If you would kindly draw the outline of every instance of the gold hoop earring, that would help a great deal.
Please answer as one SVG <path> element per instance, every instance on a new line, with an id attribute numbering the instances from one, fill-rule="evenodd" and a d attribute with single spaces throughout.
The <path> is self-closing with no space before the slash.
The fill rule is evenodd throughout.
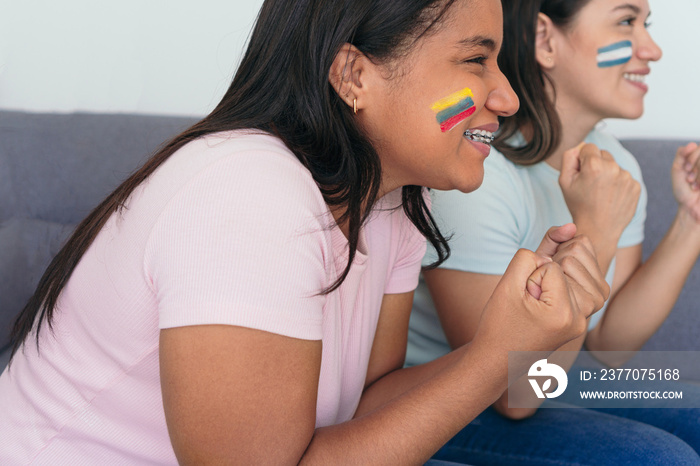
<path id="1" fill-rule="evenodd" d="M 353 100 L 353 112 L 356 116 L 357 112 L 357 100 L 355 97 Z"/>

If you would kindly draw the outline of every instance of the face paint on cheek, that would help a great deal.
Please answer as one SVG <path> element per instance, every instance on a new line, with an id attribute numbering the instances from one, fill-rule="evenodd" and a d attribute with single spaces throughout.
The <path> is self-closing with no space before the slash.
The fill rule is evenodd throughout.
<path id="1" fill-rule="evenodd" d="M 431 108 L 436 114 L 436 118 L 443 133 L 451 130 L 459 123 L 474 113 L 476 109 L 474 105 L 472 91 L 468 88 L 464 88 L 434 103 Z"/>
<path id="2" fill-rule="evenodd" d="M 633 53 L 632 42 L 628 40 L 624 40 L 599 49 L 598 50 L 597 58 L 598 68 L 604 68 L 621 65 L 627 63 L 632 57 Z"/>

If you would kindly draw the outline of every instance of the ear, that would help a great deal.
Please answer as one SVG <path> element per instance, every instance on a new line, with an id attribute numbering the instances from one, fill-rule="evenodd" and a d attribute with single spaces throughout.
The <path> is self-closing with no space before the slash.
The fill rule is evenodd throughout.
<path id="1" fill-rule="evenodd" d="M 329 81 L 332 86 L 341 99 L 347 103 L 350 108 L 355 108 L 358 110 L 364 106 L 364 99 L 366 92 L 366 75 L 368 71 L 367 67 L 371 63 L 363 53 L 354 46 L 346 43 L 341 47 L 332 64 L 329 73 Z"/>
<path id="2" fill-rule="evenodd" d="M 543 13 L 539 13 L 537 20 L 535 42 L 535 53 L 536 59 L 541 68 L 545 70 L 551 69 L 555 66 L 556 60 L 556 53 L 555 27 L 551 19 Z"/>

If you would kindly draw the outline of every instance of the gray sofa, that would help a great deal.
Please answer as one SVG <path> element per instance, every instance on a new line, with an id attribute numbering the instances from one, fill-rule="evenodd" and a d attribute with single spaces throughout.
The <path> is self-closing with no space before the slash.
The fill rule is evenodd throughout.
<path id="1" fill-rule="evenodd" d="M 197 120 L 191 118 L 133 115 L 75 114 L 34 114 L 0 111 L 0 370 L 5 366 L 9 353 L 9 335 L 11 323 L 31 294 L 45 267 L 78 222 L 123 179 L 151 155 L 159 145 Z M 630 140 L 622 142 L 639 158 L 649 192 L 649 206 L 644 250 L 646 257 L 664 234 L 676 210 L 670 187 L 669 170 L 675 150 L 683 141 L 665 140 Z M 700 267 L 696 265 L 672 314 L 644 349 L 700 351 Z"/>

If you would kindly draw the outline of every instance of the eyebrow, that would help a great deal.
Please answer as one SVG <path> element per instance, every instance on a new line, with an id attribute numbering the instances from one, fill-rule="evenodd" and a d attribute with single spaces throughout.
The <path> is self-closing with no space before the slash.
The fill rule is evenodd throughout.
<path id="1" fill-rule="evenodd" d="M 619 5 L 613 9 L 613 12 L 618 10 L 627 9 L 633 10 L 636 14 L 640 14 L 641 13 L 641 9 L 636 5 L 631 4 L 627 4 Z"/>
<path id="2" fill-rule="evenodd" d="M 628 9 L 633 11 L 635 14 L 639 15 L 641 14 L 641 10 L 637 5 L 631 4 L 627 4 L 619 5 L 613 9 L 613 12 L 620 10 Z M 651 17 L 651 10 L 647 16 L 647 19 L 650 15 Z"/>
<path id="3" fill-rule="evenodd" d="M 489 37 L 485 36 L 478 35 L 460 40 L 457 45 L 461 47 L 473 48 L 476 47 L 485 47 L 491 51 L 495 51 L 497 47 L 496 45 L 496 41 Z"/>

